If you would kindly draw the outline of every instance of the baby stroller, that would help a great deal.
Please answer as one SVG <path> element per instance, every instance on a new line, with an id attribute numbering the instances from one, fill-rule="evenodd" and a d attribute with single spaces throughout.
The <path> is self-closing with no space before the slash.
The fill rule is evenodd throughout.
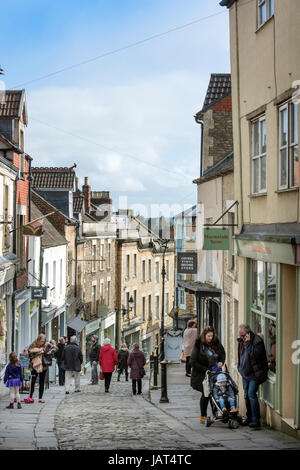
<path id="1" fill-rule="evenodd" d="M 229 429 L 237 429 L 243 421 L 242 417 L 238 411 L 233 413 L 230 411 L 230 407 L 227 401 L 225 404 L 228 412 L 225 416 L 219 404 L 215 399 L 213 392 L 217 379 L 217 376 L 221 373 L 225 375 L 228 383 L 232 386 L 234 392 L 236 404 L 236 407 L 238 407 L 238 388 L 229 373 L 226 364 L 225 366 L 225 372 L 222 371 L 216 372 L 207 371 L 205 380 L 204 387 L 205 396 L 209 396 L 209 402 L 211 406 L 212 416 L 207 416 L 206 421 L 206 427 L 208 427 L 218 420 L 222 422 L 228 424 Z"/>

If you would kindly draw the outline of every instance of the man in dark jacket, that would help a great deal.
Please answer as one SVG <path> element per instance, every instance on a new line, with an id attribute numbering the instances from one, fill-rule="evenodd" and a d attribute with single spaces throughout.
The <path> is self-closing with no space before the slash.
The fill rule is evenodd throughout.
<path id="1" fill-rule="evenodd" d="M 62 337 L 59 339 L 59 343 L 57 344 L 57 348 L 58 348 L 55 354 L 55 359 L 56 357 L 57 364 L 59 371 L 59 384 L 60 386 L 64 386 L 65 384 L 65 370 L 61 368 L 62 360 L 62 356 L 65 346 L 65 341 L 64 337 Z"/>
<path id="2" fill-rule="evenodd" d="M 75 383 L 75 392 L 80 392 L 80 381 L 81 365 L 83 361 L 83 357 L 82 352 L 79 346 L 76 342 L 76 336 L 72 336 L 70 339 L 70 343 L 67 344 L 63 352 L 62 357 L 62 363 L 61 367 L 66 371 L 65 376 L 65 388 L 66 394 L 69 394 L 71 384 L 72 376 L 74 373 Z"/>
<path id="3" fill-rule="evenodd" d="M 90 385 L 94 385 L 98 384 L 98 365 L 101 346 L 98 342 L 98 336 L 94 334 L 91 338 L 92 344 L 89 356 L 91 367 L 91 380 Z"/>
<path id="4" fill-rule="evenodd" d="M 250 326 L 246 324 L 241 324 L 239 327 L 239 336 L 238 340 L 239 344 L 238 351 L 238 370 L 243 379 L 244 397 L 247 410 L 247 418 L 244 422 L 245 425 L 248 425 L 253 428 L 260 428 L 260 408 L 257 393 L 259 385 L 266 381 L 268 377 L 268 362 L 264 342 L 261 336 L 258 335 L 251 331 Z"/>

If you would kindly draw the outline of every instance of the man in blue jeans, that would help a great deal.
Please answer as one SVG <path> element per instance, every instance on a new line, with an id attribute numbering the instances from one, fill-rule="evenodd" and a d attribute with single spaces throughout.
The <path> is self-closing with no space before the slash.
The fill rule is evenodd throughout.
<path id="1" fill-rule="evenodd" d="M 246 324 L 241 324 L 239 327 L 239 336 L 238 340 L 239 344 L 238 351 L 238 371 L 242 376 L 245 402 L 247 410 L 247 418 L 243 424 L 253 428 L 260 428 L 260 407 L 257 395 L 258 386 L 267 380 L 268 376 L 268 362 L 264 342 L 261 336 L 258 335 L 251 331 L 250 326 Z"/>

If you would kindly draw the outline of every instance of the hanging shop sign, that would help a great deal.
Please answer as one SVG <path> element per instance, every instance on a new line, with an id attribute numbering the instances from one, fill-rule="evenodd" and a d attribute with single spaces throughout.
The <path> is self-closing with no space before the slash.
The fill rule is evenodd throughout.
<path id="1" fill-rule="evenodd" d="M 46 299 L 47 297 L 47 287 L 31 287 L 31 298 L 32 300 L 39 299 Z"/>
<path id="2" fill-rule="evenodd" d="M 178 253 L 177 264 L 177 272 L 180 274 L 197 274 L 197 253 L 187 252 L 183 253 Z"/>
<path id="3" fill-rule="evenodd" d="M 165 359 L 168 361 L 179 361 L 181 352 L 182 350 L 182 345 L 183 339 L 182 334 L 183 334 L 182 330 L 169 330 L 166 332 L 165 339 Z"/>
<path id="4" fill-rule="evenodd" d="M 229 250 L 230 246 L 230 230 L 221 228 L 204 228 L 204 239 L 203 250 Z"/>
<path id="5" fill-rule="evenodd" d="M 34 236 L 41 236 L 42 234 L 43 225 L 40 222 L 36 221 L 23 226 L 22 229 L 23 235 Z"/>

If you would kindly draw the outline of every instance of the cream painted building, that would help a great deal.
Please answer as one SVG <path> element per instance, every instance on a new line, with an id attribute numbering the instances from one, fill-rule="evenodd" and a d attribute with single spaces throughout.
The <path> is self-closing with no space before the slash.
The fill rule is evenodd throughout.
<path id="1" fill-rule="evenodd" d="M 262 413 L 269 425 L 300 437 L 300 366 L 299 355 L 300 333 L 300 256 L 299 155 L 298 151 L 299 117 L 300 43 L 299 39 L 300 21 L 300 0 L 222 0 L 221 5 L 229 7 L 230 29 L 235 182 L 235 198 L 239 201 L 238 220 L 239 225 L 235 235 L 235 247 L 238 258 L 239 278 L 239 322 L 249 322 L 254 332 L 263 334 L 269 362 L 269 379 L 260 389 Z"/>
<path id="2" fill-rule="evenodd" d="M 137 219 L 133 215 L 130 211 L 121 211 L 117 214 L 118 228 L 116 266 L 116 306 L 118 330 L 118 343 L 127 342 L 130 346 L 138 342 L 148 358 L 155 346 L 160 344 L 160 332 L 162 308 L 162 281 L 163 251 L 157 241 L 157 236 L 152 232 Z M 169 315 L 174 305 L 174 244 L 170 243 L 165 255 L 165 269 L 164 322 L 165 330 L 172 328 L 173 320 Z M 129 304 L 131 298 L 133 302 L 133 308 L 129 312 Z"/>

